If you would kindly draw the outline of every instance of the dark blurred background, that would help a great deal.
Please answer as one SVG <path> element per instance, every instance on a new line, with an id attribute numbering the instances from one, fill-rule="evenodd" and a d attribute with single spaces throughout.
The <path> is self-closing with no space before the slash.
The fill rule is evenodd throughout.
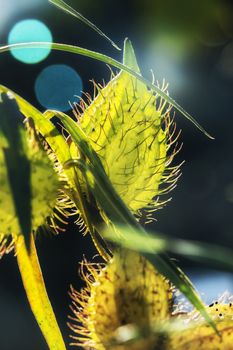
<path id="1" fill-rule="evenodd" d="M 214 141 L 209 140 L 177 112 L 176 119 L 178 127 L 182 129 L 181 141 L 185 144 L 176 159 L 177 163 L 185 160 L 182 170 L 183 174 L 172 194 L 173 200 L 163 210 L 156 212 L 157 223 L 149 228 L 172 236 L 208 242 L 233 248 L 233 136 L 232 104 L 233 100 L 233 8 L 230 1 L 218 0 L 193 1 L 177 0 L 120 0 L 116 1 L 68 0 L 70 4 L 95 23 L 122 47 L 123 41 L 126 36 L 132 40 L 142 72 L 146 77 L 151 78 L 150 68 L 154 71 L 155 76 L 160 82 L 164 77 L 169 84 L 169 94 L 189 112 L 215 137 Z M 74 224 L 70 224 L 68 232 L 58 236 L 39 237 L 37 245 L 42 268 L 50 297 L 67 343 L 69 332 L 66 324 L 70 301 L 67 293 L 70 283 L 79 289 L 81 282 L 78 273 L 78 265 L 84 254 L 90 258 L 95 254 L 90 238 L 81 236 Z M 36 19 L 43 22 L 49 29 L 55 42 L 74 44 L 101 52 L 120 60 L 122 55 L 107 42 L 83 24 L 49 4 L 44 0 L 0 0 L 0 44 L 6 44 L 9 39 L 9 34 L 16 23 L 28 19 Z M 11 255 L 4 257 L 0 263 L 0 350 L 45 350 L 46 346 L 29 309 L 19 275 L 15 258 Z M 109 69 L 103 64 L 84 57 L 58 52 L 51 52 L 45 59 L 35 64 L 27 64 L 20 61 L 8 52 L 0 55 L 0 82 L 17 92 L 41 110 L 45 110 L 45 106 L 40 104 L 36 92 L 35 83 L 42 70 L 51 65 L 58 64 L 69 66 L 77 72 L 82 81 L 84 91 L 92 92 L 92 84 L 88 81 L 93 78 L 99 82 L 109 79 Z M 233 279 L 231 274 L 224 272 L 219 273 L 180 259 L 180 263 L 193 279 L 204 300 L 209 302 L 226 290 L 233 293 Z M 63 91 L 58 79 L 54 84 L 54 89 Z M 77 89 L 81 87 L 80 80 Z"/>

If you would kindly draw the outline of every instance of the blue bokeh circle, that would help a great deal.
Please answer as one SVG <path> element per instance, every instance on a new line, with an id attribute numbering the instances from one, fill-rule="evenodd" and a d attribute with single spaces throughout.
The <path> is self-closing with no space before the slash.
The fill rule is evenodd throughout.
<path id="1" fill-rule="evenodd" d="M 68 111 L 71 107 L 69 102 L 71 102 L 74 100 L 74 96 L 81 96 L 83 87 L 82 80 L 79 75 L 74 69 L 67 65 L 61 64 L 54 64 L 56 65 L 51 65 L 42 70 L 38 76 L 35 83 L 35 93 L 38 100 L 41 105 L 47 109 L 55 109 L 63 112 Z"/>

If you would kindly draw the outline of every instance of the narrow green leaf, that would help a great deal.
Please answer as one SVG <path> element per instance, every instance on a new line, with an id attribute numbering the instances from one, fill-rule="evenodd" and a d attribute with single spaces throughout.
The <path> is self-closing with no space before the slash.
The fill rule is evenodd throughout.
<path id="1" fill-rule="evenodd" d="M 54 43 L 52 45 L 52 49 L 60 51 L 63 51 L 81 55 L 103 62 L 127 72 L 149 87 L 153 91 L 163 98 L 166 102 L 170 104 L 177 110 L 187 119 L 193 123 L 198 129 L 211 139 L 214 139 L 199 123 L 174 100 L 164 92 L 158 87 L 130 68 L 116 60 L 103 54 L 96 52 L 83 48 L 76 46 L 64 44 Z M 0 48 L 0 53 L 8 51 L 12 49 L 35 48 L 44 48 L 51 47 L 51 43 L 40 42 L 42 43 L 31 42 L 33 43 L 24 43 L 2 46 Z"/>
<path id="2" fill-rule="evenodd" d="M 233 250 L 206 243 L 190 241 L 168 237 L 159 233 L 147 233 L 147 237 L 142 236 L 140 231 L 132 228 L 131 229 L 122 226 L 118 229 L 125 234 L 122 236 L 115 235 L 110 227 L 106 227 L 103 233 L 103 235 L 106 239 L 123 247 L 143 253 L 150 253 L 154 254 L 162 252 L 167 252 L 180 255 L 192 260 L 204 263 L 217 268 L 225 269 L 233 271 Z"/>
<path id="3" fill-rule="evenodd" d="M 20 235 L 15 243 L 15 248 L 18 265 L 23 283 L 31 309 L 46 341 L 50 350 L 67 350 L 51 304 L 47 293 L 35 246 L 34 237 L 32 236 L 30 244 L 30 252 L 26 249 L 24 237 Z"/>
<path id="4" fill-rule="evenodd" d="M 113 41 L 105 34 L 94 24 L 77 11 L 67 4 L 62 0 L 49 0 L 49 2 L 56 6 L 65 12 L 75 17 L 90 27 L 99 34 L 112 44 L 112 46 L 121 51 L 121 50 L 117 44 Z"/>

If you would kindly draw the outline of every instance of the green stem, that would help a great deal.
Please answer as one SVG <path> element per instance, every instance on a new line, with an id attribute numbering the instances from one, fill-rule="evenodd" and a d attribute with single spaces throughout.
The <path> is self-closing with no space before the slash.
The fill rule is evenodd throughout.
<path id="1" fill-rule="evenodd" d="M 31 236 L 30 251 L 27 250 L 24 238 L 22 235 L 16 240 L 15 246 L 18 264 L 24 286 L 31 309 L 42 332 L 50 350 L 66 350 L 64 342 L 58 325 L 50 302 L 47 293 L 38 258 L 33 236 Z"/>

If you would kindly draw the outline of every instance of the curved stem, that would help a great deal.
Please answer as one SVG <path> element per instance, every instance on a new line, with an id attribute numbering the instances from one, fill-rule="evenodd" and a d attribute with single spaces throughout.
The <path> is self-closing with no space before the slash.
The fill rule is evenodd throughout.
<path id="1" fill-rule="evenodd" d="M 31 236 L 30 251 L 27 250 L 23 234 L 16 240 L 15 245 L 17 260 L 23 283 L 31 309 L 44 336 L 50 350 L 65 350 L 66 348 L 58 325 L 50 302 L 47 293 L 38 258 L 33 236 Z"/>

